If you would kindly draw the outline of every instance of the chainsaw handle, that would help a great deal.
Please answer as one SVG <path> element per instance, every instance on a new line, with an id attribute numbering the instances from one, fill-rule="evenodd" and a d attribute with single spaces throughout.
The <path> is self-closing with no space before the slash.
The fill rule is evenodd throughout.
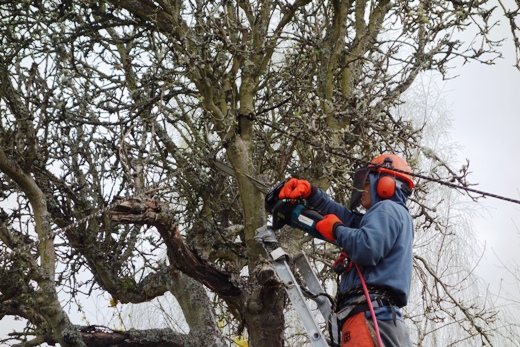
<path id="1" fill-rule="evenodd" d="M 324 217 L 322 214 L 315 210 L 306 207 L 302 210 L 302 214 L 306 215 L 305 216 L 310 218 L 316 221 L 320 221 L 324 219 Z"/>

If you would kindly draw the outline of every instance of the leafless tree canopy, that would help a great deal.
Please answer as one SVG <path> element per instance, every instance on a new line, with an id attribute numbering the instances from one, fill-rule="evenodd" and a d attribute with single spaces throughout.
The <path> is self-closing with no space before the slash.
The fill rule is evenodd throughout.
<path id="1" fill-rule="evenodd" d="M 365 160 L 385 151 L 401 153 L 413 166 L 432 155 L 421 147 L 423 123 L 398 116 L 394 109 L 402 102 L 401 96 L 421 72 L 432 69 L 452 78 L 452 68 L 471 60 L 489 64 L 499 57 L 500 42 L 489 38 L 497 14 L 510 26 L 518 49 L 518 11 L 490 1 L 368 1 L 364 0 L 312 1 L 185 1 L 149 0 L 95 1 L 19 0 L 1 2 L 0 9 L 0 255 L 0 317 L 11 316 L 27 319 L 27 329 L 10 335 L 8 342 L 30 347 L 44 342 L 68 346 L 222 346 L 228 343 L 216 322 L 226 317 L 238 334 L 247 330 L 250 346 L 283 346 L 287 300 L 267 261 L 262 247 L 254 241 L 255 230 L 267 222 L 263 194 L 255 187 L 251 177 L 269 186 L 290 175 L 300 176 L 329 191 L 337 201 L 347 202 L 351 172 Z M 491 344 L 494 309 L 458 299 L 461 292 L 431 259 L 416 257 L 417 285 L 426 304 L 417 306 L 427 323 L 419 329 L 423 335 L 435 332 L 436 322 L 458 326 L 459 339 L 478 339 Z M 166 329 L 117 331 L 70 321 L 68 308 L 78 304 L 79 297 L 101 290 L 120 303 L 143 303 L 169 292 L 176 297 L 191 330 L 181 333 Z M 441 196 L 427 204 L 423 201 L 433 186 L 419 181 L 413 208 L 418 234 L 435 229 L 448 240 L 457 236 L 449 230 L 449 219 L 434 207 L 443 204 Z M 284 230 L 279 237 L 290 250 L 305 248 L 315 261 L 330 264 L 337 250 L 303 237 L 300 231 Z M 466 184 L 467 168 L 453 169 L 436 159 L 428 175 Z M 210 158 L 218 158 L 236 169 L 235 179 L 213 167 Z M 458 41 L 457 33 L 469 27 L 479 28 L 473 42 Z M 465 275 L 457 279 L 470 286 Z M 323 271 L 324 279 L 333 275 Z"/>

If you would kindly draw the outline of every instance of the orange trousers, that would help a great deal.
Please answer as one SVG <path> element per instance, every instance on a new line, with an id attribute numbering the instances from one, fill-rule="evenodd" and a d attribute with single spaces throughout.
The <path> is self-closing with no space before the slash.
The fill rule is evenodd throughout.
<path id="1" fill-rule="evenodd" d="M 375 335 L 375 330 L 365 317 L 365 313 L 361 312 L 347 319 L 343 325 L 342 330 L 342 336 L 341 347 L 375 347 L 377 344 L 377 339 Z"/>

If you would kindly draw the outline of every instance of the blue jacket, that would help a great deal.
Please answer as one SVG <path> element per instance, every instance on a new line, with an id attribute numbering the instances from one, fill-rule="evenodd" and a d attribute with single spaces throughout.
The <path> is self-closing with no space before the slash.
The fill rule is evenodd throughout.
<path id="1" fill-rule="evenodd" d="M 337 226 L 336 231 L 337 243 L 361 269 L 365 280 L 368 286 L 384 287 L 391 290 L 396 300 L 396 305 L 400 307 L 407 305 L 411 285 L 412 267 L 412 249 L 414 234 L 414 230 L 411 217 L 406 206 L 407 196 L 398 188 L 391 198 L 383 200 L 378 196 L 376 188 L 377 174 L 371 173 L 370 180 L 371 184 L 370 189 L 372 201 L 371 208 L 362 216 L 355 214 L 344 206 L 331 200 L 327 194 L 318 188 L 307 201 L 308 205 L 312 206 L 323 214 L 334 214 L 338 216 L 345 226 Z M 340 292 L 345 292 L 362 284 L 356 270 L 353 270 L 341 277 Z"/>

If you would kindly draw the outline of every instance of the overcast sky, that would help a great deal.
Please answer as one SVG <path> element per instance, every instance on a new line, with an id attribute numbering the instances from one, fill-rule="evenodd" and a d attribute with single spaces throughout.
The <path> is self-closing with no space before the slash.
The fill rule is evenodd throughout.
<path id="1" fill-rule="evenodd" d="M 503 50 L 504 56 L 494 67 L 473 63 L 457 69 L 458 78 L 447 82 L 445 89 L 448 103 L 453 115 L 453 127 L 451 133 L 453 141 L 461 145 L 460 156 L 461 161 L 466 158 L 470 160 L 471 175 L 470 182 L 479 184 L 476 189 L 520 200 L 520 72 L 513 67 L 515 55 L 512 40 L 504 42 Z M 486 244 L 487 252 L 477 271 L 496 288 L 500 280 L 510 278 L 500 265 L 500 261 L 507 262 L 516 261 L 520 269 L 520 205 L 491 198 L 487 198 L 479 204 L 485 208 L 481 216 L 473 220 L 480 240 Z M 507 35 L 510 29 L 503 25 L 500 31 Z M 494 254 L 499 255 L 500 260 Z"/>

